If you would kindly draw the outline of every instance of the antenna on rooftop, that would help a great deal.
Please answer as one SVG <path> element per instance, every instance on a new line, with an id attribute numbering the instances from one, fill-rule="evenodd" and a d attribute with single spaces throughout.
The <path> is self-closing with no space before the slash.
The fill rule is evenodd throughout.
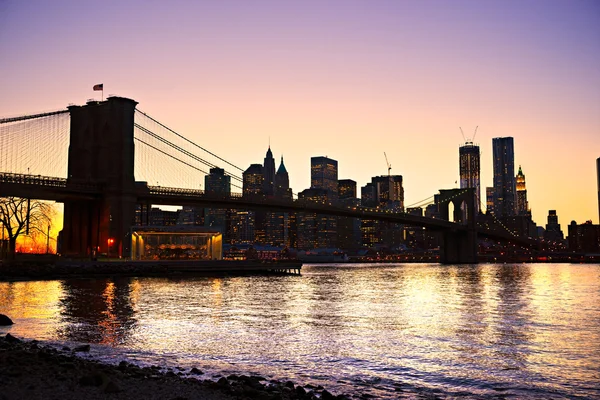
<path id="1" fill-rule="evenodd" d="M 460 131 L 461 131 L 461 135 L 463 136 L 463 140 L 464 140 L 466 144 L 469 143 L 473 143 L 477 132 L 478 126 L 475 127 L 474 133 L 472 138 L 466 138 L 462 129 L 462 127 L 459 127 Z"/>

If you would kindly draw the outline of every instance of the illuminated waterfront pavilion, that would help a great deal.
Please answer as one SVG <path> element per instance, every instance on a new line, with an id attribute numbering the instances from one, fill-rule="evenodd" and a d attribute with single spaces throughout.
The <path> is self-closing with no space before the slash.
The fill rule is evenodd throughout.
<path id="1" fill-rule="evenodd" d="M 131 228 L 132 254 L 132 260 L 222 260 L 222 235 L 220 231 L 199 226 L 136 226 Z"/>

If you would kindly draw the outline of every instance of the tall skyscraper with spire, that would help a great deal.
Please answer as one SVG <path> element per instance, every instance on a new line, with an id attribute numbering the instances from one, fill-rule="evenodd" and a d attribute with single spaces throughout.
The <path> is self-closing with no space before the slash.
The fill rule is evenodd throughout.
<path id="1" fill-rule="evenodd" d="M 274 192 L 276 197 L 283 198 L 292 199 L 292 191 L 289 186 L 289 177 L 288 173 L 284 164 L 283 156 L 282 155 L 280 165 L 277 170 L 274 181 L 275 190 Z"/>
<path id="2" fill-rule="evenodd" d="M 517 215 L 524 216 L 531 215 L 528 204 L 527 197 L 527 191 L 526 187 L 525 176 L 522 171 L 521 166 L 519 166 L 519 170 L 516 179 L 516 189 L 517 211 Z"/>
<path id="3" fill-rule="evenodd" d="M 494 185 L 494 214 L 498 217 L 505 217 L 514 216 L 516 210 L 515 203 L 516 203 L 514 163 L 514 141 L 512 137 L 502 137 L 498 138 L 493 138 L 493 169 L 494 177 L 493 181 Z"/>
<path id="4" fill-rule="evenodd" d="M 266 243 L 276 246 L 283 246 L 290 247 L 291 245 L 290 239 L 291 223 L 291 219 L 289 213 L 285 212 L 267 212 L 266 227 Z M 292 200 L 292 192 L 289 186 L 289 176 L 284 164 L 282 155 L 281 161 L 274 178 L 274 195 L 276 198 Z"/>
<path id="5" fill-rule="evenodd" d="M 275 161 L 271 150 L 269 145 L 268 150 L 264 159 L 263 172 L 264 176 L 263 187 L 263 194 L 270 196 L 274 195 L 275 185 Z"/>
<path id="6" fill-rule="evenodd" d="M 478 213 L 480 209 L 480 150 L 479 146 L 473 144 L 473 142 L 467 141 L 464 145 L 459 147 L 459 162 L 460 184 L 460 188 L 475 188 L 475 212 Z"/>

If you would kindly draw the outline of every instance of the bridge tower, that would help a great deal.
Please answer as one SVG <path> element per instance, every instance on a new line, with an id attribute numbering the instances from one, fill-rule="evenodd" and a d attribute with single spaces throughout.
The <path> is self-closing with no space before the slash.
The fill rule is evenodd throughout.
<path id="1" fill-rule="evenodd" d="M 466 226 L 466 229 L 446 230 L 442 232 L 442 237 L 440 249 L 440 262 L 444 264 L 469 264 L 478 262 L 478 247 L 476 218 L 477 209 L 475 206 L 475 188 L 466 188 L 464 189 L 458 189 L 440 190 L 438 205 L 438 210 L 442 219 L 453 221 Z M 451 202 L 454 207 L 453 218 L 449 218 L 449 206 Z"/>
<path id="2" fill-rule="evenodd" d="M 110 256 L 129 256 L 130 244 L 126 239 L 134 218 L 136 200 L 134 170 L 134 115 L 137 102 L 128 98 L 110 97 L 105 102 L 89 101 L 85 106 L 68 106 L 71 119 L 67 186 L 73 186 L 91 184 L 101 187 L 101 196 L 87 200 L 66 201 L 64 205 L 64 224 L 61 248 L 62 254 L 77 256 L 91 256 L 96 253 L 106 253 Z"/>

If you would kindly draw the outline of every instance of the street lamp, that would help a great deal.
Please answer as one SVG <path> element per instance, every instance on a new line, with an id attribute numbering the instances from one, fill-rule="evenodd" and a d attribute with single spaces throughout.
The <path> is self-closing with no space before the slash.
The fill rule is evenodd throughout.
<path id="1" fill-rule="evenodd" d="M 107 241 L 107 255 L 110 259 L 111 247 L 114 243 L 114 239 L 112 238 L 108 238 Z"/>

